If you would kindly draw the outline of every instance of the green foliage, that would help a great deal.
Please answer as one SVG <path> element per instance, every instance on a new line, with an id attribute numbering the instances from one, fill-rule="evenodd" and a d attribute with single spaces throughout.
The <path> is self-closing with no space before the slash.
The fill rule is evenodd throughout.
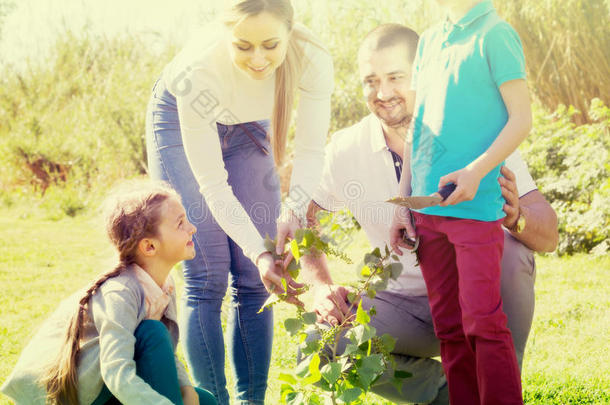
<path id="1" fill-rule="evenodd" d="M 284 319 L 284 327 L 291 336 L 297 336 L 299 340 L 299 349 L 304 358 L 298 365 L 293 374 L 282 374 L 281 401 L 286 404 L 361 403 L 366 394 L 383 374 L 391 369 L 392 381 L 400 391 L 402 379 L 411 377 L 408 372 L 394 369 L 394 362 L 390 354 L 395 345 L 395 339 L 389 335 L 377 336 L 376 329 L 369 324 L 375 313 L 375 308 L 365 310 L 359 297 L 363 295 L 374 296 L 377 291 L 385 288 L 390 278 L 397 278 L 402 270 L 401 263 L 390 263 L 393 258 L 390 251 L 386 246 L 384 256 L 378 247 L 364 256 L 363 263 L 359 266 L 361 279 L 351 296 L 349 310 L 352 314 L 338 324 L 325 326 L 316 323 L 317 317 L 314 312 L 306 312 L 305 307 L 297 307 L 297 317 Z M 289 244 L 295 266 L 299 267 L 301 258 L 306 255 L 315 255 L 322 251 L 347 259 L 342 253 L 330 248 L 329 237 L 319 235 L 316 231 L 309 229 L 299 229 Z M 281 301 L 286 301 L 289 297 L 286 292 L 269 298 L 261 310 L 268 308 Z M 350 340 L 342 354 L 337 352 L 339 340 L 343 335 Z M 266 237 L 266 246 L 272 249 L 276 242 Z M 299 275 L 297 269 L 290 275 L 295 278 Z M 322 392 L 310 387 L 315 384 Z"/>
<path id="2" fill-rule="evenodd" d="M 57 188 L 56 194 L 64 193 L 76 198 L 98 188 L 104 189 L 119 179 L 129 178 L 146 172 L 146 161 L 144 135 L 145 110 L 151 88 L 162 69 L 171 49 L 159 57 L 152 54 L 137 39 L 129 38 L 99 39 L 67 33 L 56 42 L 53 60 L 30 64 L 27 71 L 17 71 L 8 66 L 2 66 L 2 84 L 0 88 L 0 153 L 7 158 L 0 163 L 0 184 L 7 189 L 32 185 L 44 199 L 53 199 L 44 191 Z M 76 214 L 86 202 L 69 201 L 63 210 L 69 215 Z"/>
<path id="3" fill-rule="evenodd" d="M 580 113 L 573 116 L 573 121 L 580 123 L 591 123 L 596 119 L 588 114 L 590 106 L 589 102 L 594 98 L 601 98 L 606 104 L 610 103 L 610 83 L 607 79 L 610 72 L 610 2 L 606 0 L 561 0 L 545 1 L 511 0 L 509 1 L 494 1 L 500 15 L 512 25 L 521 37 L 527 64 L 527 71 L 530 88 L 536 97 L 547 109 L 554 110 L 561 104 L 576 106 Z"/>
<path id="4" fill-rule="evenodd" d="M 536 110 L 534 128 L 522 147 L 523 153 L 529 165 L 531 174 L 535 179 L 540 190 L 552 204 L 558 214 L 560 241 L 558 250 L 559 254 L 595 251 L 602 254 L 609 250 L 610 224 L 610 109 L 598 99 L 593 99 L 588 114 L 593 120 L 590 124 L 577 126 L 571 122 L 571 116 L 577 112 L 573 107 L 560 106 L 553 114 L 547 114 L 542 110 Z"/>

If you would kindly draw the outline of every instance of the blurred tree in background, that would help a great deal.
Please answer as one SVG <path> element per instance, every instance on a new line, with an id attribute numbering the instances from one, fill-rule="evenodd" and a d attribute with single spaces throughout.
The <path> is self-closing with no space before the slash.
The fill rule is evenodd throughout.
<path id="1" fill-rule="evenodd" d="M 74 215 L 90 206 L 116 180 L 145 173 L 144 116 L 151 87 L 165 65 L 177 51 L 176 43 L 157 53 L 141 37 L 122 35 L 110 38 L 83 32 L 66 32 L 57 39 L 49 59 L 31 61 L 25 69 L 16 69 L 0 60 L 0 196 L 0 203 L 11 205 L 24 200 L 49 210 L 51 216 Z M 595 250 L 602 254 L 608 250 L 610 208 L 609 157 L 610 121 L 607 107 L 610 103 L 610 0 L 543 0 L 535 2 L 522 0 L 495 0 L 498 12 L 515 27 L 522 40 L 526 56 L 529 86 L 535 102 L 535 127 L 521 148 L 540 188 L 559 213 L 561 237 L 559 253 Z M 433 0 L 387 0 L 382 2 L 326 0 L 294 1 L 298 18 L 313 30 L 327 46 L 335 61 L 335 91 L 333 96 L 331 131 L 353 124 L 368 112 L 364 102 L 357 70 L 356 55 L 359 44 L 364 35 L 378 24 L 392 22 L 405 24 L 420 32 L 444 18 Z M 12 1 L 0 0 L 0 28 L 3 15 L 11 10 Z"/>

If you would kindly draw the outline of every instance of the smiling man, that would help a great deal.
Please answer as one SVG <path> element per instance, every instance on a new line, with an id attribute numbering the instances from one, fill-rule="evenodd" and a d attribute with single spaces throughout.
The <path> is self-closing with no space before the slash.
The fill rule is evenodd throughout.
<path id="1" fill-rule="evenodd" d="M 397 196 L 403 162 L 409 162 L 404 154 L 408 130 L 412 117 L 415 93 L 410 90 L 411 67 L 417 47 L 418 35 L 408 27 L 387 23 L 371 31 L 363 41 L 358 54 L 358 64 L 367 105 L 371 113 L 356 124 L 336 133 L 327 147 L 325 165 L 321 183 L 314 194 L 308 217 L 311 226 L 316 224 L 315 215 L 319 210 L 335 211 L 348 208 L 361 225 L 372 246 L 383 248 L 390 245 L 390 228 L 395 208 L 384 200 Z M 448 404 L 448 395 L 441 363 L 432 357 L 440 355 L 439 342 L 435 336 L 424 281 L 414 255 L 407 252 L 399 257 L 404 269 L 398 280 L 391 280 L 386 291 L 379 292 L 374 299 L 362 298 L 365 309 L 375 306 L 377 313 L 370 321 L 380 335 L 388 332 L 397 339 L 394 354 L 399 368 L 410 371 L 414 377 L 406 379 L 400 393 L 389 383 L 379 383 L 373 391 L 395 402 Z M 524 162 L 517 152 L 507 160 L 500 182 L 505 200 L 505 247 L 502 265 L 502 297 L 520 364 L 533 317 L 535 265 L 532 251 L 553 251 L 557 243 L 556 217 L 552 208 L 536 188 Z M 303 277 L 314 286 L 315 310 L 324 322 L 335 323 L 346 315 L 349 305 L 346 287 L 334 285 L 324 255 L 304 257 Z"/>

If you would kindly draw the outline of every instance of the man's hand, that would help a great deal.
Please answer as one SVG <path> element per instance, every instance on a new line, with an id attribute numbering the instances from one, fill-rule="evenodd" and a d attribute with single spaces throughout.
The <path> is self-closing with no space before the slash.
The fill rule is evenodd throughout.
<path id="1" fill-rule="evenodd" d="M 314 310 L 318 316 L 318 322 L 326 322 L 334 326 L 342 322 L 347 318 L 351 316 L 350 309 L 351 304 L 348 299 L 349 289 L 345 287 L 329 284 L 318 284 L 313 288 L 314 296 Z"/>
<path id="2" fill-rule="evenodd" d="M 394 215 L 390 229 L 390 244 L 394 252 L 402 256 L 403 253 L 401 247 L 411 251 L 413 247 L 406 243 L 403 239 L 405 235 L 411 239 L 416 239 L 416 235 L 415 228 L 411 221 L 411 213 L 408 208 L 401 206 L 397 206 L 394 211 Z"/>
<path id="3" fill-rule="evenodd" d="M 508 229 L 513 229 L 517 222 L 519 217 L 519 197 L 514 173 L 504 165 L 501 169 L 502 176 L 498 179 L 501 187 L 502 195 L 507 203 L 503 205 L 503 209 L 506 214 L 502 225 Z"/>

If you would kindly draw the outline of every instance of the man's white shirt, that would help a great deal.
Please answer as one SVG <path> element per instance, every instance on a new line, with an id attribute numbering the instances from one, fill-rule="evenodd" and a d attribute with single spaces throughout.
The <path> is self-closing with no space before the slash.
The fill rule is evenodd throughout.
<path id="1" fill-rule="evenodd" d="M 313 196 L 313 200 L 322 208 L 329 211 L 337 211 L 345 208 L 349 210 L 360 224 L 372 246 L 383 250 L 389 243 L 389 230 L 393 217 L 395 206 L 385 201 L 398 195 L 398 180 L 396 174 L 395 163 L 384 137 L 381 123 L 375 115 L 370 114 L 354 125 L 336 132 L 326 147 L 325 162 L 321 181 Z M 399 259 L 403 266 L 403 272 L 397 280 L 390 280 L 387 290 L 411 296 L 427 296 L 424 280 L 413 253 L 405 252 Z M 505 162 L 506 166 L 515 173 L 518 192 L 521 197 L 537 188 L 520 154 L 517 150 Z"/>

